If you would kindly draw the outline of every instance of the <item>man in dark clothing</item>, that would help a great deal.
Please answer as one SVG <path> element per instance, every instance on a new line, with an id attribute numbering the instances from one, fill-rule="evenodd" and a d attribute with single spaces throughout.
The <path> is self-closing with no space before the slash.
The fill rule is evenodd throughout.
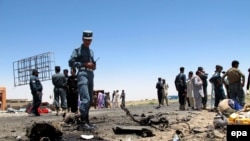
<path id="1" fill-rule="evenodd" d="M 226 72 L 222 77 L 223 82 L 225 85 L 225 77 L 227 77 L 229 85 L 229 90 L 230 98 L 238 102 L 242 106 L 246 105 L 245 104 L 245 96 L 243 88 L 245 83 L 245 75 L 238 69 L 239 65 L 239 61 L 235 60 L 233 60 L 231 65 L 232 67 L 228 70 Z"/>
<path id="2" fill-rule="evenodd" d="M 161 107 L 162 101 L 163 89 L 163 85 L 162 80 L 159 76 L 158 81 L 156 85 L 158 99 L 159 107 Z"/>
<path id="3" fill-rule="evenodd" d="M 186 75 L 184 73 L 184 67 L 180 67 L 180 73 L 176 76 L 175 81 L 175 85 L 176 89 L 178 92 L 179 102 L 180 106 L 179 109 L 181 110 L 185 110 L 186 93 L 187 86 L 186 83 Z"/>
<path id="4" fill-rule="evenodd" d="M 120 97 L 121 100 L 122 98 L 121 102 L 121 106 L 125 107 L 125 91 L 123 89 Z"/>
<path id="5" fill-rule="evenodd" d="M 78 94 L 77 79 L 76 70 L 75 68 L 71 68 L 71 76 L 69 76 L 67 84 L 68 84 L 68 91 L 69 89 L 67 98 L 68 105 L 70 105 L 70 109 L 72 113 L 76 113 L 78 109 Z"/>
<path id="6" fill-rule="evenodd" d="M 30 77 L 30 87 L 33 98 L 33 106 L 31 110 L 31 114 L 36 116 L 40 116 L 40 112 L 39 114 L 38 109 L 42 101 L 42 93 L 43 87 L 38 77 L 38 73 L 40 73 L 35 69 L 33 70 L 32 71 L 32 75 Z"/>
<path id="7" fill-rule="evenodd" d="M 215 99 L 214 109 L 218 109 L 217 108 L 220 101 L 226 98 L 225 93 L 223 87 L 223 83 L 221 75 L 220 75 L 223 68 L 222 66 L 218 65 L 216 65 L 216 70 L 214 75 L 208 80 L 214 85 Z"/>
<path id="8" fill-rule="evenodd" d="M 66 83 L 64 88 L 65 88 L 66 95 L 67 105 L 67 111 L 70 112 L 71 110 L 71 106 L 69 100 L 70 102 L 69 97 L 69 87 L 67 82 L 68 82 L 69 77 L 68 73 L 68 69 L 64 69 L 63 71 L 63 75 L 64 73 Z"/>
<path id="9" fill-rule="evenodd" d="M 206 109 L 207 99 L 207 89 L 208 83 L 207 82 L 208 74 L 206 73 L 205 72 L 203 68 L 204 67 L 198 67 L 198 71 L 202 72 L 201 73 L 200 77 L 202 81 L 203 85 L 203 87 L 204 97 L 202 97 L 202 101 L 203 109 Z"/>
<path id="10" fill-rule="evenodd" d="M 249 94 L 249 90 L 250 80 L 250 67 L 248 70 L 249 74 L 248 74 L 247 87 L 247 94 Z"/>

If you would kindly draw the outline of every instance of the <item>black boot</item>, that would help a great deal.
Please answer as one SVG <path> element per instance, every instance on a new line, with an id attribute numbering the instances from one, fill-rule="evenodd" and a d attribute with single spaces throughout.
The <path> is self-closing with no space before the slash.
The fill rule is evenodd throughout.
<path id="1" fill-rule="evenodd" d="M 81 117 L 81 122 L 79 126 L 79 130 L 88 131 L 94 130 L 95 128 L 90 126 L 87 122 L 87 118 L 83 117 Z"/>
<path id="2" fill-rule="evenodd" d="M 89 119 L 89 115 L 87 115 L 86 121 L 89 126 L 95 128 L 96 128 L 96 125 L 90 123 Z"/>

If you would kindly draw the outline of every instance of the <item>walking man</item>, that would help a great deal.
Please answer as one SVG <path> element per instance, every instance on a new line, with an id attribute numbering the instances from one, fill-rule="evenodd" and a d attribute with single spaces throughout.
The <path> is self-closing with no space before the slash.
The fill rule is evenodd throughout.
<path id="1" fill-rule="evenodd" d="M 40 73 L 35 69 L 32 70 L 32 75 L 30 77 L 30 85 L 31 93 L 33 97 L 33 105 L 31 110 L 31 114 L 35 116 L 40 116 L 40 112 L 39 114 L 38 109 L 42 101 L 42 93 L 43 87 L 38 77 L 38 73 Z"/>
<path id="2" fill-rule="evenodd" d="M 90 124 L 89 119 L 89 111 L 91 104 L 93 100 L 94 77 L 94 71 L 96 68 L 96 63 L 94 59 L 94 53 L 90 48 L 90 47 L 92 40 L 93 32 L 91 31 L 84 31 L 83 33 L 82 40 L 83 42 L 79 48 L 73 50 L 73 51 L 69 60 L 69 67 L 78 68 L 77 81 L 78 79 L 78 87 L 80 99 L 80 108 L 79 108 L 81 116 L 81 128 L 83 128 L 83 130 L 91 130 L 95 129 L 95 125 Z"/>
<path id="3" fill-rule="evenodd" d="M 63 73 L 60 73 L 61 69 L 60 70 L 60 66 L 55 66 L 55 74 L 52 75 L 52 82 L 54 86 L 54 102 L 56 109 L 56 113 L 57 117 L 59 115 L 60 107 L 59 103 L 60 103 L 59 101 L 61 100 L 61 104 L 62 112 L 66 112 L 67 107 L 67 103 L 66 94 L 65 86 L 67 83 L 65 77 Z M 59 99 L 60 97 L 60 100 Z"/>
<path id="4" fill-rule="evenodd" d="M 184 67 L 180 67 L 180 73 L 176 76 L 175 81 L 175 85 L 176 89 L 178 92 L 179 102 L 180 106 L 179 109 L 181 110 L 185 110 L 186 93 L 187 88 L 186 81 L 186 75 L 184 74 L 184 70 L 185 68 Z"/>

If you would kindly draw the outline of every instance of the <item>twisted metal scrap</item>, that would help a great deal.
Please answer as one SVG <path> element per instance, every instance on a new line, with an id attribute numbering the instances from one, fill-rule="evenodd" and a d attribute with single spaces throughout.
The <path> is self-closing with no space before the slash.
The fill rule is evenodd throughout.
<path id="1" fill-rule="evenodd" d="M 158 113 L 155 115 L 151 115 L 147 117 L 143 117 L 139 120 L 135 119 L 134 117 L 126 107 L 122 105 L 120 105 L 121 109 L 125 111 L 127 116 L 129 116 L 134 122 L 138 123 L 142 126 L 146 126 L 144 125 L 150 126 L 161 131 L 165 131 L 163 130 L 168 127 L 169 122 L 165 117 L 161 117 L 166 114 L 162 113 Z"/>

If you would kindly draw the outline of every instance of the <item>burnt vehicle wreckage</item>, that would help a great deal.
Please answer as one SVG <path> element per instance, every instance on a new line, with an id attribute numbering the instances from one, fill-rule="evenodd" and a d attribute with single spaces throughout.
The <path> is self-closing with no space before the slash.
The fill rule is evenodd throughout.
<path id="1" fill-rule="evenodd" d="M 190 111 L 184 114 L 184 116 L 178 114 L 178 112 L 158 112 L 154 113 L 150 111 L 146 114 L 142 113 L 138 114 L 139 113 L 132 114 L 127 107 L 120 105 L 121 111 L 124 111 L 126 115 L 130 119 L 127 123 L 125 119 L 121 122 L 115 123 L 110 127 L 116 135 L 135 134 L 142 137 L 151 137 L 156 135 L 153 132 L 161 131 L 159 132 L 170 131 L 176 131 L 173 134 L 173 138 L 181 139 L 185 139 L 192 138 L 196 134 L 200 134 L 207 137 L 211 139 L 220 138 L 224 138 L 224 136 L 217 135 L 215 130 L 213 126 L 201 127 L 190 127 L 190 120 L 200 112 Z M 42 141 L 49 140 L 55 140 L 59 141 L 75 138 L 79 138 L 79 132 L 74 131 L 79 131 L 88 135 L 93 135 L 92 139 L 101 140 L 105 140 L 98 135 L 98 131 L 84 131 L 79 127 L 80 119 L 80 114 L 70 113 L 64 113 L 62 122 L 57 124 L 49 122 L 45 122 L 35 123 L 27 129 L 27 135 L 31 140 L 34 139 L 36 140 L 39 139 Z M 106 122 L 105 117 L 101 116 L 100 118 L 94 117 L 93 118 L 96 122 L 94 123 L 102 123 Z M 225 128 L 221 128 L 221 132 L 225 132 Z M 180 125 L 183 128 L 175 128 Z M 67 131 L 71 132 L 73 134 L 67 134 Z M 184 127 L 182 124 L 188 125 Z M 113 122 L 115 120 L 109 120 Z"/>
<path id="2" fill-rule="evenodd" d="M 133 115 L 132 115 L 129 110 L 125 107 L 121 105 L 121 109 L 125 111 L 126 115 L 130 117 L 133 121 L 139 124 L 138 126 L 117 126 L 114 128 L 113 129 L 114 133 L 125 133 L 129 131 L 136 131 L 140 136 L 145 137 L 154 136 L 153 131 L 148 127 L 151 127 L 157 130 L 162 131 L 166 131 L 170 126 L 169 120 L 167 119 L 166 115 L 169 115 L 169 113 L 163 113 L 159 112 L 153 115 L 149 115 L 147 116 L 143 113 L 141 114 L 139 118 L 134 118 L 139 116 L 135 114 Z M 187 122 L 191 119 L 185 119 L 187 118 L 180 120 L 177 122 L 175 123 L 186 123 L 188 126 L 190 132 L 190 127 L 188 123 Z M 176 134 L 181 137 L 183 134 L 181 131 L 177 130 L 176 129 Z"/>
<path id="3" fill-rule="evenodd" d="M 152 115 L 150 111 L 148 116 L 143 113 L 141 115 L 135 114 L 131 114 L 127 107 L 121 106 L 121 109 L 125 112 L 126 116 L 130 118 L 130 122 L 126 123 L 125 122 L 120 124 L 116 123 L 111 127 L 113 131 L 116 135 L 135 134 L 142 137 L 148 137 L 155 136 L 154 131 L 158 131 L 162 132 L 167 131 L 167 132 L 171 130 L 175 131 L 172 138 L 185 139 L 192 137 L 196 134 L 204 133 L 207 138 L 217 138 L 213 127 L 206 127 L 202 128 L 198 127 L 194 127 L 190 128 L 189 121 L 191 120 L 192 116 L 188 114 L 181 118 L 177 119 L 176 116 L 179 114 L 175 112 L 171 112 L 163 113 L 159 112 Z M 53 140 L 58 141 L 62 141 L 72 139 L 80 138 L 79 133 L 83 133 L 87 135 L 93 135 L 92 139 L 99 140 L 106 140 L 102 139 L 97 131 L 84 131 L 79 128 L 80 114 L 66 113 L 63 117 L 63 121 L 55 123 L 51 122 L 40 122 L 32 124 L 27 130 L 26 134 L 30 139 L 30 141 L 40 140 L 41 141 L 51 141 Z M 174 124 L 186 124 L 185 129 L 180 129 L 175 127 Z M 195 114 L 197 113 L 190 112 L 190 114 Z M 69 135 L 67 131 L 70 131 Z M 100 122 L 102 122 L 102 118 Z M 180 125 L 182 128 L 184 127 Z M 79 131 L 81 132 L 74 132 Z"/>
<path id="4" fill-rule="evenodd" d="M 143 112 L 140 116 L 136 114 L 132 115 L 129 110 L 125 107 L 124 106 L 120 106 L 123 111 L 125 111 L 126 115 L 127 116 L 131 118 L 133 122 L 137 123 L 136 124 L 126 125 L 121 125 L 121 124 L 112 126 L 113 132 L 118 135 L 121 134 L 135 134 L 142 137 L 149 137 L 154 136 L 152 128 L 153 129 L 161 131 L 165 131 L 169 128 L 171 128 L 171 124 L 183 123 L 187 123 L 190 133 L 191 133 L 190 127 L 188 123 L 187 122 L 191 119 L 185 118 L 181 119 L 174 123 L 169 123 L 169 121 L 166 116 L 170 114 L 168 113 L 162 113 L 160 112 L 156 114 L 148 115 L 147 117 Z M 31 126 L 27 128 L 26 136 L 27 135 L 31 140 L 38 140 L 38 139 L 42 141 L 49 140 L 62 140 L 66 139 L 63 136 L 63 131 L 76 131 L 74 130 L 82 131 L 79 127 L 80 118 L 80 114 L 68 113 L 63 115 L 63 123 L 55 122 L 56 123 L 50 122 L 40 122 L 32 124 Z M 180 138 L 183 135 L 182 131 L 179 130 L 176 130 L 176 134 L 178 134 Z M 96 134 L 95 131 L 83 131 L 92 134 Z M 96 135 L 95 138 L 101 140 L 101 138 Z M 169 113 L 172 114 L 177 114 L 175 113 Z"/>

